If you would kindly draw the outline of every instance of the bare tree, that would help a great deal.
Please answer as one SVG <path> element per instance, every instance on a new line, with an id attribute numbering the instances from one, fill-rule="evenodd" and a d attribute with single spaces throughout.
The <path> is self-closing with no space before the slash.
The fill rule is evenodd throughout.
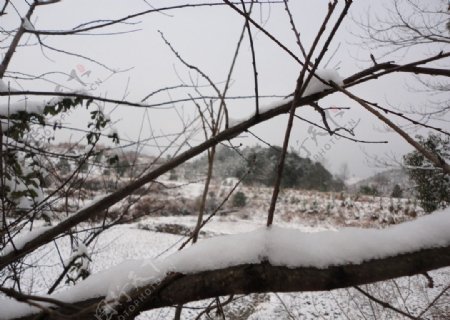
<path id="1" fill-rule="evenodd" d="M 403 60 L 411 56 L 427 55 L 446 51 L 450 42 L 449 21 L 449 9 L 447 1 L 438 0 L 425 3 L 414 0 L 394 0 L 391 5 L 385 7 L 380 15 L 368 13 L 364 16 L 355 18 L 355 22 L 360 28 L 357 34 L 361 44 L 371 51 L 370 57 L 375 65 L 378 57 L 386 59 L 392 58 Z M 449 86 L 447 77 L 436 77 L 437 73 L 432 70 L 428 73 L 424 70 L 415 74 L 416 81 L 414 85 L 410 85 L 411 92 L 425 92 L 431 97 L 425 106 L 416 104 L 406 107 L 391 105 L 387 111 L 399 115 L 409 114 L 412 118 L 409 125 L 425 124 L 434 119 L 434 130 L 449 132 L 445 128 L 445 117 L 448 113 L 449 109 L 447 97 Z M 448 73 L 448 60 L 441 60 L 438 66 L 444 73 Z"/>
<path id="2" fill-rule="evenodd" d="M 337 135 L 356 142 L 372 142 L 354 137 L 354 131 L 343 128 L 331 128 L 326 110 L 318 103 L 321 99 L 338 92 L 347 96 L 380 121 L 391 128 L 445 174 L 450 174 L 448 160 L 438 157 L 415 141 L 394 119 L 398 117 L 420 126 L 437 129 L 426 123 L 411 119 L 376 102 L 371 102 L 350 92 L 351 88 L 364 82 L 381 81 L 385 75 L 402 76 L 416 74 L 446 78 L 450 76 L 449 70 L 432 63 L 447 61 L 450 54 L 447 50 L 448 39 L 436 25 L 427 25 L 429 33 L 424 35 L 421 28 L 407 29 L 406 36 L 394 40 L 401 46 L 432 42 L 442 44 L 442 49 L 417 60 L 396 62 L 374 60 L 368 67 L 344 79 L 319 71 L 330 47 L 352 7 L 352 0 L 330 2 L 324 9 L 323 20 L 311 45 L 304 43 L 287 1 L 270 1 L 259 3 L 253 1 L 190 3 L 147 9 L 130 15 L 108 20 L 101 19 L 84 22 L 70 29 L 42 30 L 35 26 L 39 11 L 55 5 L 64 5 L 58 0 L 35 0 L 25 6 L 25 14 L 21 15 L 16 1 L 6 1 L 0 9 L 0 20 L 4 15 L 18 13 L 17 24 L 12 30 L 0 29 L 4 53 L 0 67 L 0 96 L 5 97 L 6 103 L 1 111 L 1 143 L 0 164 L 2 213 L 0 271 L 3 279 L 8 279 L 0 288 L 4 295 L 38 308 L 42 319 L 73 317 L 94 320 L 102 307 L 115 306 L 108 317 L 116 319 L 133 319 L 142 311 L 169 306 L 179 306 L 192 301 L 211 298 L 215 301 L 204 310 L 219 309 L 236 295 L 254 293 L 329 290 L 351 286 L 385 307 L 389 305 L 357 286 L 404 276 L 419 274 L 450 265 L 450 239 L 445 237 L 445 243 L 416 247 L 407 252 L 399 252 L 386 256 L 372 256 L 362 261 L 323 266 L 296 266 L 272 265 L 265 256 L 256 261 L 248 261 L 234 265 L 190 272 L 169 272 L 156 281 L 142 283 L 124 290 L 123 294 L 113 299 L 103 293 L 94 298 L 83 296 L 65 301 L 46 296 L 44 292 L 32 294 L 21 289 L 20 275 L 27 266 L 25 259 L 58 238 L 70 237 L 75 253 L 67 264 L 61 255 L 61 273 L 48 290 L 53 293 L 72 267 L 89 258 L 82 250 L 82 245 L 89 245 L 104 230 L 133 219 L 127 214 L 145 192 L 150 193 L 158 178 L 204 152 L 208 153 L 208 166 L 196 225 L 189 240 L 197 241 L 200 230 L 230 197 L 235 188 L 225 197 L 220 205 L 205 219 L 205 207 L 215 159 L 215 149 L 219 144 L 230 142 L 256 125 L 282 114 L 288 114 L 267 220 L 268 231 L 275 223 L 285 161 L 294 121 L 301 118 L 301 106 L 311 106 L 320 114 L 322 123 L 313 123 L 330 135 Z M 170 87 L 161 87 L 137 102 L 127 100 L 127 92 L 121 97 L 108 97 L 73 90 L 49 91 L 13 87 L 28 81 L 46 80 L 51 83 L 49 75 L 28 75 L 12 69 L 15 53 L 30 45 L 39 46 L 44 56 L 49 51 L 85 59 L 107 70 L 111 68 L 89 57 L 54 47 L 49 40 L 53 37 L 81 36 L 95 32 L 118 33 L 116 26 L 125 26 L 125 33 L 135 31 L 127 28 L 134 25 L 136 18 L 202 8 L 213 8 L 234 13 L 242 19 L 242 24 L 226 75 L 223 89 L 219 89 L 221 82 L 187 61 L 163 35 L 163 41 L 185 68 L 189 69 L 189 81 Z M 255 33 L 268 39 L 273 46 L 295 61 L 299 76 L 294 84 L 294 93 L 269 108 L 261 108 L 260 101 L 266 96 L 260 93 L 258 55 L 254 40 Z M 87 184 L 88 163 L 109 170 L 119 163 L 119 156 L 111 151 L 127 145 L 138 149 L 152 143 L 160 153 L 148 163 L 140 164 L 128 159 L 134 174 L 121 178 L 108 194 L 71 210 L 68 199 L 75 193 L 81 200 L 80 187 Z M 182 129 L 175 133 L 157 135 L 148 121 L 149 133 L 141 133 L 136 141 L 125 141 L 114 131 L 107 133 L 113 124 L 104 106 L 145 109 L 140 131 L 155 107 L 174 106 Z M 89 147 L 71 156 L 66 149 L 54 154 L 40 144 L 33 129 L 49 126 L 56 129 L 67 125 L 56 119 L 83 105 L 90 111 L 90 119 L 82 131 Z M 254 15 L 256 5 L 263 7 L 279 5 L 286 9 L 288 25 L 298 46 L 298 55 L 273 34 Z M 228 93 L 243 39 L 247 40 L 251 52 L 250 67 L 253 87 L 250 95 L 231 97 Z M 46 167 L 51 169 L 51 157 L 75 161 L 67 176 L 55 176 L 57 187 L 53 192 L 43 193 L 37 180 Z M 23 240 L 23 230 L 35 230 L 34 223 L 46 212 L 52 212 L 51 204 L 57 196 L 65 198 L 64 217 L 58 217 L 55 224 L 30 234 Z M 236 100 L 245 101 L 255 109 L 251 116 L 237 121 L 230 121 L 227 107 Z M 160 92 L 171 93 L 181 88 L 188 90 L 185 97 L 165 101 L 151 100 Z M 112 140 L 112 147 L 101 148 L 102 152 L 109 151 L 107 162 L 99 165 L 94 158 L 100 154 L 98 144 L 105 139 Z M 190 103 L 197 108 L 196 116 L 185 116 L 176 107 L 182 103 Z M 52 97 L 47 103 L 38 105 L 13 99 L 40 96 Z M 394 2 L 394 13 L 403 13 L 399 4 Z M 24 170 L 30 158 L 34 167 L 31 171 Z M 37 314 L 26 314 L 21 319 L 34 319 Z M 91 231 L 82 239 L 79 234 L 87 229 Z M 230 295 L 226 302 L 221 302 L 219 296 Z M 78 281 L 85 276 L 80 272 L 73 280 Z M 29 186 L 13 190 L 12 185 Z M 23 199 L 31 200 L 25 207 Z M 408 314 L 401 310 L 395 310 L 403 315 Z"/>

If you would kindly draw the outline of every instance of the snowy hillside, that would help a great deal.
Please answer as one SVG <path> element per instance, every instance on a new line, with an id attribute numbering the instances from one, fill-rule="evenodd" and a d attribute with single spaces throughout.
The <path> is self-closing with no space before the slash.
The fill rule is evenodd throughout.
<path id="1" fill-rule="evenodd" d="M 407 174 L 404 170 L 400 168 L 401 169 L 392 169 L 380 172 L 368 178 L 360 180 L 354 183 L 348 183 L 348 190 L 354 193 L 359 191 L 362 186 L 368 186 L 375 187 L 379 191 L 380 195 L 386 196 L 390 196 L 394 189 L 395 185 L 399 185 L 403 192 L 403 196 L 411 197 L 414 194 L 413 185 Z"/>

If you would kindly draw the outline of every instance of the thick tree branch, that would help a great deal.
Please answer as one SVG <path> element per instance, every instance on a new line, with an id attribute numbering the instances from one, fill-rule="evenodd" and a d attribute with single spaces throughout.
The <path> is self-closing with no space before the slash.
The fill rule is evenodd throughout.
<path id="1" fill-rule="evenodd" d="M 410 276 L 450 265 L 450 246 L 439 248 L 433 248 L 387 258 L 370 260 L 362 263 L 328 267 L 323 269 L 308 267 L 289 268 L 281 266 L 273 266 L 268 263 L 239 265 L 223 269 L 207 271 L 189 275 L 171 274 L 163 282 L 163 286 L 157 286 L 157 294 L 153 294 L 156 285 L 149 285 L 145 288 L 140 288 L 134 293 L 130 294 L 131 300 L 121 305 L 121 310 L 126 311 L 128 306 L 133 306 L 141 311 L 191 302 L 198 300 L 233 294 L 242 294 L 272 292 L 283 292 L 322 291 L 354 286 L 386 280 L 404 276 Z M 103 297 L 78 302 L 74 305 L 78 307 L 85 307 L 90 310 L 90 314 L 84 314 L 84 319 L 95 319 L 96 306 L 101 302 Z M 70 314 L 70 311 L 59 308 L 57 312 Z M 142 292 L 151 292 L 146 298 L 142 300 Z M 21 320 L 34 319 L 35 315 L 21 318 Z M 49 315 L 40 319 L 51 319 Z M 120 318 L 119 313 L 115 319 Z"/>

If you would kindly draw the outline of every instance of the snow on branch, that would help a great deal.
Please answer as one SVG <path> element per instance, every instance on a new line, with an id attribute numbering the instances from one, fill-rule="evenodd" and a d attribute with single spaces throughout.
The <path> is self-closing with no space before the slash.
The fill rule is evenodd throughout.
<path id="1" fill-rule="evenodd" d="M 19 250 L 23 248 L 26 243 L 42 234 L 43 233 L 51 228 L 50 226 L 44 226 L 40 227 L 37 227 L 31 230 L 26 229 L 22 229 L 14 235 L 14 238 L 1 250 L 0 255 L 0 256 L 8 254 L 14 251 L 15 250 Z"/>
<path id="2" fill-rule="evenodd" d="M 199 282 L 190 285 L 203 287 L 212 297 L 217 284 L 215 295 L 233 293 L 276 291 L 324 290 L 399 277 L 450 265 L 450 208 L 408 222 L 382 229 L 345 228 L 339 231 L 328 231 L 309 233 L 274 226 L 247 233 L 217 237 L 204 240 L 184 250 L 177 252 L 162 260 L 131 260 L 89 277 L 84 281 L 65 291 L 57 293 L 48 297 L 67 303 L 78 303 L 92 299 L 98 302 L 103 300 L 112 301 L 131 296 L 142 288 L 152 288 L 174 275 L 178 275 L 172 284 L 176 286 L 177 279 L 188 279 Z M 23 316 L 33 311 L 31 307 L 19 303 L 13 304 L 11 300 L 0 300 L 0 310 L 7 310 L 8 314 L 0 312 L 0 318 L 11 318 Z M 246 291 L 241 287 L 234 292 L 213 279 L 218 277 L 225 281 L 224 275 L 239 277 L 236 281 L 247 288 Z M 184 297 L 177 296 L 178 290 L 166 294 L 178 300 L 171 303 L 186 302 L 208 297 L 195 295 L 191 290 Z M 308 276 L 295 284 L 287 285 L 284 279 L 279 279 L 279 275 L 271 278 L 277 272 L 288 278 L 311 273 L 321 277 Z M 148 308 L 170 305 L 170 300 L 154 302 Z M 209 274 L 211 278 L 204 277 L 201 282 L 197 276 L 201 274 Z M 224 282 L 233 288 L 233 282 Z M 262 276 L 265 272 L 272 276 Z M 13 315 L 11 310 L 17 310 Z"/>
<path id="3" fill-rule="evenodd" d="M 17 102 L 10 103 L 0 104 L 0 116 L 7 117 L 11 115 L 16 113 L 23 112 L 39 114 L 43 114 L 46 106 L 50 106 L 54 105 L 63 100 L 63 98 L 53 98 L 49 101 L 43 100 L 45 101 L 30 101 L 27 99 Z"/>
<path id="4" fill-rule="evenodd" d="M 302 97 L 306 97 L 333 88 L 326 83 L 334 82 L 340 86 L 344 85 L 343 79 L 336 70 L 328 69 L 323 69 L 319 70 L 316 70 L 315 74 L 309 82 L 302 95 Z M 264 113 L 270 110 L 275 109 L 286 104 L 292 103 L 293 96 L 289 96 L 285 98 L 285 99 L 268 104 L 259 108 L 259 113 Z M 231 126 L 233 126 L 250 119 L 256 116 L 256 112 L 253 112 L 251 115 L 241 119 L 230 119 L 229 124 Z"/>

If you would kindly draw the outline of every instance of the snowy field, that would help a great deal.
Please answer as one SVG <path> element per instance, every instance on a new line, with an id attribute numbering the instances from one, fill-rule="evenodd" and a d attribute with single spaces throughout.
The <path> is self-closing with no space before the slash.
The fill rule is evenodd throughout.
<path id="1" fill-rule="evenodd" d="M 399 315 L 370 302 L 355 290 L 350 288 L 328 292 L 284 293 L 257 294 L 233 297 L 233 301 L 224 307 L 227 319 L 400 319 Z M 151 217 L 134 224 L 120 225 L 104 232 L 88 250 L 91 259 L 90 270 L 95 274 L 128 259 L 162 258 L 174 253 L 186 238 L 185 236 L 142 230 L 142 226 L 149 227 L 164 224 L 176 224 L 192 228 L 196 220 L 196 216 L 185 216 L 181 217 Z M 434 288 L 428 288 L 429 283 L 425 276 L 398 279 L 364 287 L 370 293 L 400 308 L 409 310 L 413 314 L 418 314 L 448 285 L 450 278 L 450 267 L 429 273 L 434 282 Z M 66 259 L 71 256 L 69 240 L 63 238 L 41 249 L 29 258 L 29 262 L 39 262 L 41 267 L 29 269 L 25 275 L 30 293 L 45 293 L 61 271 L 61 259 L 58 252 Z M 251 219 L 241 220 L 238 215 L 216 217 L 204 229 L 206 237 L 247 232 L 260 228 L 265 224 L 264 215 L 256 215 Z M 182 319 L 196 319 L 203 309 L 209 305 L 212 301 L 200 301 L 187 305 L 183 310 Z M 137 319 L 173 319 L 174 308 L 164 308 L 144 313 Z M 437 315 L 432 316 L 431 312 L 450 315 L 448 302 L 450 297 L 448 292 L 438 300 L 439 309 L 432 309 L 427 313 L 428 319 L 445 319 Z M 334 228 L 328 226 L 314 227 L 291 221 L 292 222 L 282 222 L 276 225 L 296 229 L 306 232 L 316 232 Z M 201 319 L 209 319 L 204 314 Z M 228 298 L 223 297 L 222 302 Z"/>

